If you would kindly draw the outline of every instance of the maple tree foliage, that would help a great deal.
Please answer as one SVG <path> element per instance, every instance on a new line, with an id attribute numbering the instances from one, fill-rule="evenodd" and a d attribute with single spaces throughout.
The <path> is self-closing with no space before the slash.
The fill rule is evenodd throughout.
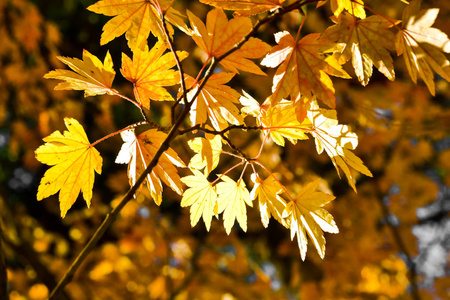
<path id="1" fill-rule="evenodd" d="M 293 289 L 302 281 L 297 297 L 312 298 L 375 294 L 380 297 L 401 298 L 410 282 L 414 299 L 421 299 L 416 283 L 417 270 L 408 271 L 406 264 L 394 255 L 365 258 L 359 282 L 350 293 L 332 282 L 331 274 L 340 270 L 350 278 L 355 274 L 341 266 L 362 259 L 361 254 L 351 250 L 339 255 L 333 247 L 328 257 L 326 238 L 335 246 L 353 242 L 374 251 L 387 243 L 377 236 L 373 242 L 368 242 L 381 214 L 390 215 L 382 201 L 376 209 L 369 204 L 357 204 L 372 217 L 363 220 L 346 206 L 391 195 L 390 210 L 408 224 L 415 222 L 413 209 L 429 202 L 424 190 L 437 192 L 435 186 L 413 171 L 431 158 L 429 141 L 412 150 L 401 141 L 389 150 L 404 132 L 421 138 L 427 135 L 419 130 L 386 126 L 388 122 L 399 123 L 422 118 L 423 123 L 446 118 L 427 100 L 430 110 L 426 112 L 416 107 L 429 96 L 419 88 L 395 79 L 407 73 L 415 85 L 421 78 L 432 96 L 442 92 L 450 80 L 450 41 L 445 33 L 432 26 L 438 18 L 439 8 L 423 8 L 421 1 L 397 1 L 395 13 L 366 0 L 293 1 L 273 0 L 212 1 L 202 0 L 187 4 L 182 1 L 154 0 L 150 1 L 100 0 L 86 8 L 90 11 L 110 17 L 103 26 L 99 44 L 112 48 L 117 41 L 127 45 L 116 54 L 108 50 L 103 60 L 83 49 L 82 59 L 53 55 L 44 78 L 50 95 L 63 98 L 50 89 L 52 80 L 58 80 L 54 89 L 83 91 L 87 102 L 107 111 L 96 123 L 99 127 L 93 130 L 82 114 L 40 113 L 44 146 L 35 139 L 26 151 L 39 162 L 51 166 L 43 175 L 37 191 L 37 201 L 59 193 L 60 216 L 69 222 L 78 216 L 70 210 L 80 194 L 96 220 L 105 219 L 86 246 L 77 245 L 82 250 L 67 272 L 59 271 L 61 282 L 48 284 L 47 294 L 55 300 L 69 282 L 84 260 L 102 261 L 90 270 L 89 277 L 94 282 L 105 279 L 108 274 L 131 274 L 137 271 L 149 273 L 135 286 L 126 286 L 129 292 L 138 294 L 138 285 L 147 286 L 138 298 L 204 297 L 208 294 L 224 298 L 235 282 L 221 273 L 220 265 L 214 265 L 224 239 L 228 239 L 235 249 L 235 261 L 226 263 L 232 277 L 241 278 L 253 271 L 259 285 L 233 292 L 238 299 L 285 297 L 288 293 L 269 294 L 270 281 L 262 268 L 249 258 L 237 235 L 255 235 L 257 225 L 271 230 L 276 222 L 295 243 L 280 243 L 277 252 L 293 254 L 314 266 L 322 263 L 316 258 L 325 259 L 322 283 L 310 283 L 298 259 L 291 267 L 292 278 L 287 281 Z M 159 225 L 157 218 L 143 221 L 142 227 L 133 227 L 133 215 L 143 203 L 153 215 L 166 206 L 183 208 L 177 229 L 166 219 Z M 97 252 L 93 248 L 113 222 L 131 234 L 117 245 L 102 244 Z M 110 212 L 101 209 L 96 192 L 98 177 L 108 176 L 108 185 L 115 193 Z M 130 122 L 120 129 L 112 120 L 111 107 L 123 100 L 139 112 L 119 123 Z M 342 186 L 336 197 L 332 195 L 332 179 L 343 174 L 351 189 Z M 188 238 L 188 223 L 196 233 L 206 228 L 209 233 L 200 242 Z M 319 14 L 328 14 L 331 22 L 322 27 L 313 25 Z M 401 198 L 422 196 L 422 202 L 407 208 Z M 149 272 L 148 252 L 164 263 Z M 227 286 L 217 291 L 201 284 L 207 280 Z M 388 158 L 366 155 L 375 149 L 386 151 Z M 105 174 L 102 169 L 122 170 L 122 176 Z M 348 228 L 360 221 L 355 237 L 348 233 Z M 393 91 L 388 104 L 379 90 Z M 133 251 L 140 259 L 130 263 L 127 255 Z M 319 169 L 328 164 L 334 167 L 334 174 Z M 166 251 L 182 263 L 174 267 Z M 411 264 L 408 247 L 398 242 Z M 170 237 L 166 240 L 156 228 L 162 228 Z M 393 186 L 399 186 L 400 195 L 391 194 Z M 64 122 L 67 131 L 53 130 Z M 380 113 L 393 111 L 392 120 Z M 444 153 L 440 159 L 442 165 L 448 164 Z M 433 138 L 443 139 L 445 129 Z M 290 163 L 281 162 L 281 156 L 290 158 Z M 70 293 L 83 297 L 81 290 Z M 406 228 L 393 229 L 396 235 Z M 318 255 L 306 253 L 314 248 Z M 115 159 L 106 158 L 113 151 Z M 289 20 L 281 26 L 275 22 Z"/>

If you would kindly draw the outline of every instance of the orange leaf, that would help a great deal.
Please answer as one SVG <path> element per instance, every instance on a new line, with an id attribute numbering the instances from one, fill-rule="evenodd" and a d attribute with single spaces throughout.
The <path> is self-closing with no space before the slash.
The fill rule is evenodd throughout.
<path id="1" fill-rule="evenodd" d="M 234 103 L 238 103 L 239 94 L 229 86 L 223 85 L 232 79 L 235 74 L 220 72 L 212 75 L 203 88 L 191 107 L 190 118 L 192 125 L 203 124 L 209 119 L 216 130 L 221 130 L 228 126 L 229 123 L 236 125 L 242 124 L 243 119 Z M 186 78 L 186 85 L 193 88 L 188 94 L 189 101 L 196 92 L 200 84 L 198 81 L 193 87 L 194 79 L 188 75 Z"/>
<path id="2" fill-rule="evenodd" d="M 166 134 L 155 129 L 150 129 L 137 136 L 133 130 L 122 131 L 121 135 L 124 142 L 115 162 L 118 163 L 128 163 L 128 174 L 130 185 L 134 185 L 137 178 L 141 175 L 153 158 L 167 136 Z M 183 162 L 172 148 L 168 148 L 159 159 L 157 165 L 153 168 L 152 172 L 148 174 L 145 181 L 156 204 L 160 205 L 162 198 L 162 187 L 161 180 L 176 192 L 181 195 L 182 191 L 181 181 L 175 166 L 180 167 L 185 167 Z"/>
<path id="3" fill-rule="evenodd" d="M 325 252 L 325 239 L 323 236 L 323 231 L 331 233 L 338 233 L 339 231 L 331 214 L 322 207 L 334 199 L 334 196 L 320 192 L 316 192 L 319 183 L 319 179 L 306 185 L 295 199 L 287 204 L 286 208 L 283 214 L 283 218 L 289 218 L 290 222 L 291 238 L 292 240 L 296 234 L 297 236 L 298 244 L 302 260 L 305 259 L 307 248 L 307 234 L 313 242 L 320 257 L 323 259 Z"/>
<path id="4" fill-rule="evenodd" d="M 337 44 L 319 37 L 319 34 L 310 34 L 304 37 L 298 42 L 287 31 L 275 33 L 275 38 L 278 46 L 273 47 L 260 64 L 273 68 L 279 66 L 274 77 L 273 81 L 271 101 L 273 105 L 290 95 L 292 100 L 299 99 L 301 95 L 310 98 L 312 93 L 323 102 L 330 107 L 335 108 L 335 103 L 334 88 L 331 80 L 327 74 L 344 78 L 351 78 L 344 70 L 334 56 L 328 56 L 324 54 L 338 50 Z"/>
<path id="5" fill-rule="evenodd" d="M 115 91 L 111 88 L 115 75 L 111 55 L 107 51 L 103 64 L 96 56 L 91 54 L 87 50 L 83 50 L 83 60 L 78 59 L 58 56 L 58 59 L 70 67 L 74 71 L 58 69 L 45 74 L 44 78 L 64 80 L 66 82 L 59 83 L 55 88 L 55 90 L 85 90 L 84 97 L 105 94 L 113 95 Z"/>
<path id="6" fill-rule="evenodd" d="M 450 41 L 445 33 L 431 26 L 434 22 L 440 9 L 419 10 L 421 1 L 411 1 L 409 5 L 405 8 L 403 15 L 403 23 L 404 29 L 397 33 L 395 45 L 397 50 L 398 55 L 404 54 L 404 59 L 409 73 L 414 83 L 417 83 L 417 73 L 423 79 L 432 95 L 435 96 L 435 87 L 433 70 L 446 80 L 450 82 L 450 62 L 442 52 L 450 53 Z"/>
<path id="7" fill-rule="evenodd" d="M 206 26 L 199 18 L 189 11 L 187 13 L 191 23 L 192 29 L 192 37 L 199 47 L 208 54 L 209 58 L 214 57 L 218 57 L 230 50 L 238 43 L 252 30 L 252 24 L 250 19 L 246 17 L 236 17 L 228 21 L 223 9 L 217 8 L 208 13 L 207 17 Z M 258 66 L 247 58 L 255 59 L 261 57 L 270 50 L 270 46 L 259 39 L 255 38 L 250 38 L 242 47 L 219 62 L 227 70 L 238 73 L 238 69 L 244 71 L 261 75 L 265 75 Z"/>
<path id="8" fill-rule="evenodd" d="M 169 0 L 102 0 L 86 8 L 96 13 L 114 17 L 105 24 L 103 28 L 103 32 L 101 37 L 100 44 L 103 45 L 109 42 L 125 33 L 127 38 L 129 47 L 133 50 L 137 47 L 141 47 L 146 42 L 150 32 L 161 41 L 166 40 L 161 19 L 162 11 L 166 9 L 172 1 Z M 186 33 L 190 33 L 187 27 L 183 22 L 181 13 L 170 7 L 165 15 L 165 19 Z M 173 35 L 173 28 L 168 24 L 169 33 Z"/>
<path id="9" fill-rule="evenodd" d="M 367 85 L 372 75 L 373 65 L 390 80 L 395 80 L 395 75 L 392 57 L 386 49 L 394 49 L 395 35 L 387 29 L 393 26 L 397 22 L 378 15 L 372 16 L 362 20 L 358 20 L 353 16 L 347 13 L 342 13 L 338 19 L 333 19 L 334 22 L 339 24 L 330 27 L 324 32 L 322 37 L 336 42 L 346 43 L 342 50 L 340 58 L 345 62 L 352 58 L 352 64 L 359 81 L 363 86 Z"/>
<path id="10" fill-rule="evenodd" d="M 177 64 L 172 53 L 163 54 L 167 48 L 162 43 L 158 43 L 149 51 L 147 44 L 142 51 L 137 47 L 133 52 L 133 61 L 122 52 L 122 66 L 121 73 L 125 78 L 134 84 L 134 91 L 136 98 L 146 108 L 150 108 L 150 100 L 164 101 L 165 100 L 174 100 L 170 94 L 163 86 L 171 86 L 179 83 L 180 79 L 178 71 L 170 69 Z M 184 51 L 176 51 L 180 61 L 187 57 L 188 53 Z"/>
<path id="11" fill-rule="evenodd" d="M 346 10 L 353 15 L 362 19 L 364 19 L 366 16 L 364 8 L 364 4 L 362 0 L 330 0 L 330 6 L 333 13 L 337 18 L 341 13 L 342 13 L 344 9 Z"/>
<path id="12" fill-rule="evenodd" d="M 60 190 L 59 199 L 60 203 L 61 217 L 64 218 L 67 212 L 76 200 L 81 190 L 88 207 L 90 206 L 95 175 L 94 171 L 101 175 L 102 159 L 99 153 L 90 143 L 82 126 L 75 119 L 69 118 L 64 118 L 65 124 L 68 130 L 63 133 L 56 131 L 49 136 L 44 138 L 45 144 L 41 146 L 35 151 L 36 159 L 43 163 L 54 166 L 45 172 L 38 189 L 37 200 L 41 200 L 54 194 Z"/>

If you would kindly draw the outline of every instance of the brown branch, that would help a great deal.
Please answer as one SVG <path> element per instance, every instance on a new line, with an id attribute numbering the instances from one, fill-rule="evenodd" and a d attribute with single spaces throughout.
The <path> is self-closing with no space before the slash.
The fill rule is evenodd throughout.
<path id="1" fill-rule="evenodd" d="M 409 269 L 408 275 L 411 286 L 411 295 L 412 299 L 417 300 L 422 300 L 418 291 L 417 278 L 417 273 L 414 261 L 412 260 L 411 255 L 408 250 L 402 238 L 400 233 L 397 228 L 389 219 L 389 217 L 391 214 L 388 207 L 384 204 L 382 198 L 384 197 L 381 195 L 377 195 L 377 201 L 382 211 L 385 220 L 391 232 L 394 241 L 397 245 L 399 251 L 403 253 L 405 257 L 406 263 Z"/>
<path id="2" fill-rule="evenodd" d="M 120 202 L 105 218 L 89 241 L 76 258 L 64 275 L 50 294 L 49 299 L 56 299 L 59 294 L 72 279 L 75 273 L 89 253 L 93 250 L 97 243 L 116 219 L 119 213 L 122 209 L 133 197 L 136 192 L 147 176 L 157 164 L 160 157 L 169 147 L 171 142 L 178 134 L 178 130 L 181 125 L 189 113 L 192 105 L 209 79 L 212 75 L 214 70 L 218 63 L 229 55 L 241 48 L 244 43 L 248 41 L 251 36 L 255 35 L 258 29 L 264 24 L 274 20 L 289 12 L 294 10 L 312 1 L 306 1 L 304 2 L 297 2 L 285 7 L 270 15 L 266 18 L 258 21 L 250 32 L 237 44 L 231 49 L 222 55 L 216 58 L 213 57 L 210 64 L 200 85 L 193 96 L 191 101 L 187 102 L 181 113 L 176 120 L 166 138 L 163 142 L 151 161 L 146 168 Z"/>
<path id="3" fill-rule="evenodd" d="M 3 299 L 9 299 L 9 295 L 7 289 L 7 268 L 4 249 L 3 244 L 4 237 L 3 232 L 3 227 L 1 223 L 0 224 L 0 298 Z"/>

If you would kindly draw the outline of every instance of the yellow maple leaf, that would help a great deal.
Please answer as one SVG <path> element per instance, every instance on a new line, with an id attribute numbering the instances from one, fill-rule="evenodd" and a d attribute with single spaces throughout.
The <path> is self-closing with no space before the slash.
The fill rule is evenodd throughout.
<path id="1" fill-rule="evenodd" d="M 420 10 L 421 1 L 411 1 L 409 5 L 405 8 L 402 21 L 403 27 L 397 34 L 395 44 L 398 56 L 403 54 L 408 71 L 414 83 L 417 83 L 417 74 L 423 79 L 432 95 L 435 96 L 435 87 L 433 70 L 443 78 L 450 82 L 450 62 L 442 52 L 450 53 L 450 41 L 447 35 L 438 29 L 431 27 L 435 20 L 439 12 L 438 8 L 424 10 Z"/>
<path id="2" fill-rule="evenodd" d="M 101 175 L 102 159 L 99 153 L 90 143 L 83 128 L 76 119 L 68 118 L 64 118 L 65 124 L 68 130 L 63 133 L 56 131 L 42 140 L 46 142 L 35 151 L 36 159 L 45 164 L 53 166 L 46 171 L 38 187 L 37 200 L 41 200 L 54 194 L 60 191 L 59 196 L 61 215 L 63 219 L 67 212 L 76 200 L 81 190 L 88 207 L 90 206 L 95 175 L 94 171 Z"/>
<path id="3" fill-rule="evenodd" d="M 253 15 L 270 10 L 274 10 L 282 7 L 281 4 L 286 0 L 200 0 L 200 2 L 207 4 L 227 10 L 234 10 L 236 14 L 243 16 Z"/>
<path id="4" fill-rule="evenodd" d="M 328 75 L 338 76 L 344 78 L 351 78 L 342 68 L 340 64 L 334 56 L 327 56 L 326 53 L 331 53 L 338 50 L 338 45 L 325 39 L 320 38 L 320 34 L 309 34 L 297 42 L 291 34 L 286 31 L 275 33 L 275 38 L 278 45 L 273 47 L 260 64 L 274 68 L 280 65 L 275 74 L 273 81 L 271 100 L 273 105 L 290 95 L 292 100 L 300 99 L 301 94 L 307 98 L 311 98 L 312 93 L 320 100 L 330 107 L 335 108 L 335 91 L 331 80 Z"/>
<path id="5" fill-rule="evenodd" d="M 146 108 L 150 108 L 150 100 L 165 101 L 170 100 L 174 100 L 171 94 L 162 86 L 170 86 L 180 83 L 180 77 L 178 71 L 170 69 L 177 64 L 172 53 L 163 54 L 167 48 L 163 43 L 158 42 L 150 51 L 146 44 L 143 50 L 137 48 L 133 50 L 133 61 L 126 54 L 122 53 L 122 66 L 121 73 L 125 78 L 134 84 L 134 93 L 137 100 Z M 187 57 L 188 53 L 184 51 L 176 51 L 180 61 Z"/>
<path id="6" fill-rule="evenodd" d="M 206 22 L 206 26 L 197 16 L 189 11 L 187 12 L 192 28 L 192 37 L 197 45 L 208 54 L 208 58 L 214 57 L 218 57 L 230 50 L 238 43 L 252 30 L 252 21 L 247 17 L 236 17 L 228 21 L 226 15 L 222 9 L 216 8 L 208 13 Z M 259 39 L 252 37 L 239 49 L 229 55 L 219 62 L 224 68 L 235 73 L 239 70 L 261 75 L 265 75 L 257 65 L 247 58 L 255 59 L 261 57 L 270 50 L 270 46 Z"/>
<path id="7" fill-rule="evenodd" d="M 111 88 L 115 75 L 112 59 L 108 50 L 103 63 L 94 55 L 83 49 L 83 60 L 78 59 L 58 56 L 57 58 L 65 64 L 69 66 L 73 71 L 61 69 L 54 70 L 44 75 L 44 78 L 51 79 L 57 79 L 66 81 L 58 84 L 55 88 L 55 90 L 85 90 L 84 97 L 104 94 L 106 93 L 112 95 L 117 92 Z"/>
<path id="8" fill-rule="evenodd" d="M 305 133 L 305 129 L 309 131 L 309 126 L 304 126 L 298 121 L 293 102 L 284 100 L 268 109 L 267 111 L 263 111 L 261 118 L 261 123 L 265 130 L 269 130 L 270 136 L 274 141 L 277 144 L 284 147 L 285 143 L 283 138 L 287 138 L 291 143 L 296 144 L 298 139 L 303 140 L 308 139 L 308 137 Z"/>
<path id="9" fill-rule="evenodd" d="M 191 149 L 197 153 L 190 159 L 189 167 L 199 170 L 205 168 L 205 176 L 207 176 L 210 172 L 216 168 L 219 162 L 220 155 L 222 152 L 222 141 L 220 135 L 215 135 L 212 139 L 207 138 L 197 137 L 187 143 Z"/>
<path id="10" fill-rule="evenodd" d="M 191 226 L 194 227 L 198 222 L 201 216 L 202 217 L 207 230 L 210 231 L 212 216 L 218 214 L 218 207 L 216 189 L 207 179 L 202 173 L 197 170 L 191 170 L 195 174 L 181 178 L 181 181 L 186 184 L 189 188 L 184 191 L 180 206 L 184 207 L 191 206 L 190 211 L 190 216 Z"/>
<path id="11" fill-rule="evenodd" d="M 321 154 L 324 149 L 332 161 L 339 175 L 339 166 L 346 176 L 352 188 L 356 191 L 356 189 L 353 176 L 349 167 L 354 169 L 367 176 L 373 177 L 371 173 L 363 163 L 361 159 L 357 157 L 354 153 L 350 151 L 355 149 L 358 143 L 358 138 L 356 134 L 350 131 L 350 128 L 346 125 L 338 124 L 335 110 L 330 110 L 320 109 L 316 101 L 311 101 L 311 107 L 307 114 L 307 117 L 311 123 L 311 135 L 315 137 L 316 147 L 317 152 Z"/>
<path id="12" fill-rule="evenodd" d="M 317 180 L 306 185 L 295 199 L 287 204 L 285 211 L 283 213 L 283 218 L 288 218 L 290 222 L 291 240 L 297 235 L 298 244 L 302 260 L 305 260 L 307 249 L 307 234 L 313 242 L 316 249 L 320 257 L 323 259 L 325 252 L 325 239 L 323 236 L 323 231 L 331 233 L 338 233 L 339 231 L 331 214 L 322 207 L 334 199 L 334 196 L 320 192 L 316 192 L 320 179 Z"/>
<path id="13" fill-rule="evenodd" d="M 155 129 L 148 130 L 136 136 L 134 129 L 124 131 L 120 134 L 124 142 L 115 161 L 117 163 L 124 163 L 128 164 L 128 175 L 131 187 L 135 184 L 137 178 L 141 175 L 153 158 L 166 137 L 168 135 Z M 147 176 L 145 182 L 156 204 L 160 205 L 162 198 L 162 185 L 161 180 L 179 194 L 182 195 L 182 188 L 180 179 L 176 167 L 185 167 L 183 162 L 172 148 L 168 148 L 160 157 L 157 164 Z"/>
<path id="14" fill-rule="evenodd" d="M 229 123 L 236 125 L 242 124 L 243 119 L 234 103 L 238 103 L 239 93 L 230 87 L 223 84 L 228 82 L 234 77 L 235 73 L 228 73 L 220 72 L 212 75 L 204 86 L 197 98 L 195 100 L 191 107 L 190 118 L 192 125 L 203 124 L 209 120 L 215 130 L 221 130 L 227 127 Z M 196 82 L 191 76 L 186 76 L 186 86 L 191 87 L 191 91 L 187 94 L 189 101 L 191 101 L 201 83 L 202 82 Z"/>
<path id="15" fill-rule="evenodd" d="M 346 10 L 353 15 L 362 19 L 364 19 L 366 16 L 364 8 L 364 2 L 361 0 L 330 0 L 330 6 L 333 13 L 337 18 L 344 10 Z"/>
<path id="16" fill-rule="evenodd" d="M 341 13 L 338 19 L 332 18 L 334 22 L 338 24 L 330 27 L 324 32 L 322 37 L 329 40 L 346 44 L 341 52 L 340 58 L 345 62 L 351 58 L 353 67 L 358 78 L 363 86 L 367 85 L 372 75 L 373 65 L 390 80 L 394 80 L 395 76 L 393 62 L 392 58 L 387 49 L 395 49 L 395 36 L 388 28 L 392 27 L 396 22 L 383 16 L 375 15 L 362 20 L 358 20 L 353 16 L 347 13 Z"/>
<path id="17" fill-rule="evenodd" d="M 243 231 L 247 231 L 247 223 L 246 204 L 252 207 L 252 201 L 249 193 L 243 180 L 239 180 L 237 182 L 225 175 L 221 175 L 222 182 L 217 183 L 216 189 L 218 196 L 218 213 L 224 212 L 223 217 L 225 230 L 229 235 L 236 219 Z"/>
<path id="18" fill-rule="evenodd" d="M 101 36 L 100 44 L 103 45 L 122 35 L 126 32 L 129 48 L 133 50 L 137 47 L 141 47 L 146 42 L 150 32 L 161 41 L 165 41 L 165 36 L 161 19 L 162 12 L 168 8 L 164 18 L 177 27 L 185 33 L 189 34 L 189 30 L 184 22 L 180 13 L 171 7 L 169 7 L 172 1 L 168 0 L 101 0 L 90 6 L 87 9 L 93 12 L 114 17 L 106 23 L 103 28 L 103 32 Z M 169 34 L 173 35 L 173 27 L 168 23 Z"/>
<path id="19" fill-rule="evenodd" d="M 289 225 L 286 219 L 281 217 L 286 207 L 286 201 L 279 195 L 282 191 L 280 185 L 272 175 L 264 180 L 257 176 L 254 172 L 251 177 L 251 178 L 254 183 L 254 187 L 250 193 L 250 197 L 254 200 L 258 197 L 262 224 L 266 229 L 268 226 L 270 217 L 272 216 L 285 227 L 289 228 Z"/>

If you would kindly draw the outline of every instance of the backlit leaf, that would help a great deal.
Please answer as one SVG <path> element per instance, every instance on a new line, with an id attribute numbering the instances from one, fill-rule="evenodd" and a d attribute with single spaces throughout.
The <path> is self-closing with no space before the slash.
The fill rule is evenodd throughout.
<path id="1" fill-rule="evenodd" d="M 225 175 L 221 175 L 222 182 L 219 182 L 216 187 L 218 198 L 218 213 L 224 212 L 223 217 L 225 230 L 229 235 L 236 219 L 243 231 L 247 231 L 247 221 L 246 204 L 252 207 L 252 201 L 249 193 L 243 180 L 236 181 Z"/>
<path id="2" fill-rule="evenodd" d="M 221 130 L 225 128 L 230 124 L 238 125 L 243 123 L 243 119 L 234 103 L 238 103 L 239 93 L 230 87 L 225 85 L 227 83 L 234 77 L 235 73 L 228 73 L 221 72 L 212 75 L 203 88 L 191 107 L 190 118 L 192 125 L 203 124 L 209 120 L 215 130 Z M 188 95 L 188 99 L 190 100 L 196 92 L 201 83 L 196 81 L 188 75 L 185 80 L 187 86 L 192 88 Z"/>
<path id="3" fill-rule="evenodd" d="M 205 175 L 207 176 L 210 172 L 216 168 L 219 162 L 220 155 L 222 152 L 222 141 L 220 135 L 217 135 L 210 139 L 208 138 L 197 137 L 187 143 L 189 144 L 189 147 L 197 153 L 190 159 L 189 167 L 199 170 L 205 168 Z"/>
<path id="4" fill-rule="evenodd" d="M 86 8 L 90 11 L 108 16 L 114 17 L 106 23 L 103 28 L 103 32 L 101 37 L 100 44 L 103 45 L 122 35 L 126 32 L 126 37 L 130 48 L 134 50 L 137 47 L 142 47 L 147 40 L 150 32 L 161 41 L 165 41 L 165 36 L 161 19 L 162 11 L 166 9 L 172 1 L 169 0 L 102 0 Z M 177 11 L 170 6 L 165 16 L 166 20 L 186 33 L 190 33 L 182 18 L 183 16 Z M 173 34 L 173 27 L 168 23 L 169 34 Z"/>
<path id="5" fill-rule="evenodd" d="M 328 75 L 338 76 L 344 78 L 351 78 L 342 68 L 340 64 L 335 57 L 326 55 L 326 53 L 332 53 L 339 49 L 338 45 L 325 39 L 320 38 L 319 34 L 310 34 L 304 37 L 300 41 L 296 41 L 292 35 L 285 31 L 275 34 L 277 45 L 268 53 L 261 63 L 263 65 L 274 68 L 279 66 L 274 76 L 272 90 L 271 100 L 273 105 L 286 98 L 290 95 L 292 100 L 300 99 L 300 95 L 310 99 L 313 93 L 316 97 L 330 107 L 335 108 L 335 91 L 331 80 Z"/>
<path id="6" fill-rule="evenodd" d="M 64 80 L 55 87 L 55 90 L 85 90 L 84 97 L 105 94 L 113 95 L 115 91 L 111 88 L 115 75 L 111 56 L 108 51 L 103 63 L 94 55 L 83 49 L 83 60 L 78 59 L 58 56 L 57 58 L 65 64 L 69 66 L 73 71 L 61 69 L 58 69 L 45 74 L 44 78 Z"/>
<path id="7" fill-rule="evenodd" d="M 311 129 L 310 133 L 315 137 L 316 149 L 319 154 L 325 150 L 328 155 L 331 159 L 339 175 L 339 166 L 346 176 L 352 188 L 356 191 L 356 189 L 353 176 L 349 167 L 350 167 L 363 174 L 371 177 L 372 175 L 368 168 L 363 164 L 362 160 L 350 151 L 355 149 L 358 143 L 358 138 L 356 134 L 350 131 L 350 128 L 346 125 L 338 124 L 336 115 L 336 111 L 332 110 L 319 109 L 317 102 L 313 101 L 307 116 L 311 124 Z"/>
<path id="8" fill-rule="evenodd" d="M 364 4 L 362 0 L 330 0 L 330 4 L 333 14 L 337 17 L 345 10 L 346 10 L 351 14 L 359 18 L 364 19 L 366 16 L 364 8 Z"/>
<path id="9" fill-rule="evenodd" d="M 122 53 L 122 66 L 121 73 L 125 78 L 134 84 L 134 91 L 136 99 L 146 108 L 150 108 L 150 100 L 162 101 L 167 100 L 174 100 L 170 93 L 162 86 L 171 86 L 179 83 L 180 79 L 179 72 L 170 68 L 176 65 L 175 59 L 172 53 L 163 54 L 167 48 L 162 43 L 158 43 L 149 51 L 147 44 L 142 51 L 137 47 L 133 52 L 133 61 L 126 54 Z M 184 51 L 177 51 L 180 61 L 187 57 L 188 53 Z"/>
<path id="10" fill-rule="evenodd" d="M 206 26 L 197 16 L 189 11 L 187 12 L 192 28 L 192 37 L 197 45 L 208 54 L 209 58 L 214 57 L 218 57 L 230 50 L 238 43 L 252 30 L 252 21 L 247 17 L 236 17 L 228 21 L 227 17 L 222 9 L 216 8 L 208 13 L 206 22 Z M 224 68 L 237 74 L 239 70 L 261 75 L 265 75 L 255 63 L 247 58 L 253 59 L 260 58 L 270 50 L 270 46 L 259 39 L 251 37 L 242 47 L 219 62 Z"/>
<path id="11" fill-rule="evenodd" d="M 307 249 L 307 234 L 313 242 L 316 249 L 320 257 L 323 259 L 325 252 L 325 239 L 323 236 L 323 231 L 331 233 L 338 233 L 339 231 L 331 214 L 322 207 L 334 199 L 334 196 L 320 192 L 316 192 L 319 183 L 319 179 L 306 185 L 295 199 L 287 204 L 286 208 L 283 214 L 283 218 L 288 218 L 290 222 L 291 240 L 297 235 L 298 244 L 302 260 L 305 260 Z"/>
<path id="12" fill-rule="evenodd" d="M 264 227 L 268 227 L 270 217 L 272 216 L 285 227 L 289 228 L 289 226 L 286 219 L 282 218 L 283 211 L 286 207 L 286 201 L 279 195 L 282 191 L 281 185 L 277 182 L 273 176 L 271 176 L 263 180 L 258 176 L 254 173 L 251 178 L 254 183 L 254 186 L 250 194 L 251 199 L 256 200 L 257 197 L 259 201 L 259 207 L 261 216 L 261 220 Z"/>
<path id="13" fill-rule="evenodd" d="M 127 130 L 122 132 L 121 136 L 124 142 L 118 155 L 115 161 L 117 163 L 128 163 L 128 175 L 131 187 L 133 186 L 138 178 L 143 172 L 151 161 L 165 139 L 167 135 L 164 133 L 155 129 L 150 129 L 137 136 L 134 130 Z M 160 205 L 162 198 L 162 185 L 161 180 L 179 194 L 182 195 L 182 188 L 180 179 L 176 167 L 185 167 L 183 162 L 172 148 L 168 148 L 159 159 L 157 164 L 147 176 L 145 182 L 150 191 L 153 198 L 156 204 Z"/>
<path id="14" fill-rule="evenodd" d="M 446 80 L 450 82 L 450 62 L 442 52 L 450 53 L 450 41 L 447 35 L 438 29 L 431 27 L 439 13 L 439 9 L 434 9 L 420 10 L 420 5 L 421 1 L 411 1 L 409 5 L 405 8 L 403 15 L 403 29 L 397 33 L 395 44 L 398 56 L 403 54 L 406 66 L 413 82 L 417 83 L 417 75 L 419 75 L 426 84 L 431 94 L 435 95 L 434 71 Z"/>
<path id="15" fill-rule="evenodd" d="M 323 34 L 323 38 L 342 43 L 345 45 L 340 56 L 346 63 L 351 57 L 353 67 L 358 78 L 363 86 L 367 85 L 372 74 L 373 65 L 390 80 L 394 80 L 395 76 L 392 58 L 387 49 L 395 49 L 395 36 L 388 28 L 392 27 L 396 22 L 390 19 L 377 15 L 371 16 L 363 20 L 359 20 L 347 13 L 341 13 L 338 19 L 332 20 L 339 25 L 330 26 Z"/>
<path id="16" fill-rule="evenodd" d="M 82 126 L 75 119 L 69 118 L 64 118 L 65 124 L 68 130 L 63 133 L 56 131 L 44 138 L 45 144 L 41 146 L 35 151 L 36 159 L 41 162 L 53 166 L 46 171 L 39 185 L 37 196 L 37 200 L 41 200 L 54 194 L 60 191 L 59 196 L 61 215 L 63 219 L 67 212 L 76 200 L 81 190 L 88 207 L 90 206 L 95 175 L 94 171 L 101 175 L 102 159 L 99 153 L 90 143 Z"/>
<path id="17" fill-rule="evenodd" d="M 184 207 L 191 206 L 190 211 L 190 216 L 191 226 L 194 227 L 198 222 L 201 216 L 202 217 L 207 230 L 210 231 L 212 216 L 218 214 L 218 207 L 216 190 L 202 173 L 196 170 L 191 171 L 195 174 L 181 178 L 181 181 L 186 184 L 189 188 L 184 191 L 180 206 Z"/>

